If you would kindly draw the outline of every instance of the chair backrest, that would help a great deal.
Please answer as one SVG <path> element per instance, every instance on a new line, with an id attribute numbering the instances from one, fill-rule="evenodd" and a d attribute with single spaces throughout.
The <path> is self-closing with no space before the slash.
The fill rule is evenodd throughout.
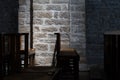
<path id="1" fill-rule="evenodd" d="M 54 51 L 52 63 L 52 66 L 56 67 L 57 63 L 57 55 L 60 54 L 61 44 L 60 37 L 60 33 L 55 33 L 56 37 L 56 41 Z"/>
<path id="2" fill-rule="evenodd" d="M 24 62 L 25 66 L 23 67 L 27 67 L 28 63 L 28 33 L 3 33 L 1 34 L 0 35 L 0 53 L 1 51 L 0 56 L 1 60 L 0 64 L 0 68 L 2 65 L 2 69 L 1 69 L 3 73 L 2 73 L 3 75 L 15 73 L 15 72 L 20 71 L 21 67 L 21 63 L 20 59 L 21 55 L 20 57 L 21 53 L 21 43 L 20 39 L 21 41 L 21 36 L 24 36 L 24 43 L 23 41 L 24 45 L 24 52 L 25 56 L 24 54 L 25 57 Z M 7 66 L 7 71 L 6 69 Z"/>
<path id="3" fill-rule="evenodd" d="M 3 78 L 3 58 L 2 55 L 3 57 L 2 52 L 2 46 L 1 48 L 2 44 L 2 36 L 0 34 L 0 80 Z"/>

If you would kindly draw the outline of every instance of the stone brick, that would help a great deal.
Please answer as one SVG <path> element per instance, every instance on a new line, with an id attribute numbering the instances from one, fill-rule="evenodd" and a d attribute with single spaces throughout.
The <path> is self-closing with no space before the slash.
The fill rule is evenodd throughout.
<path id="1" fill-rule="evenodd" d="M 75 27 L 71 29 L 72 34 L 73 33 L 77 33 L 81 32 L 81 33 L 85 32 L 86 28 L 85 30 L 85 25 L 81 24 L 82 25 L 72 25 L 70 26 Z"/>
<path id="2" fill-rule="evenodd" d="M 65 45 L 69 44 L 69 39 L 65 38 L 67 39 L 61 40 L 61 44 L 65 44 Z"/>
<path id="3" fill-rule="evenodd" d="M 45 12 L 34 12 L 34 18 L 52 18 L 52 12 L 47 12 L 49 11 Z"/>
<path id="4" fill-rule="evenodd" d="M 26 18 L 30 18 L 30 12 L 26 12 L 25 15 L 26 13 Z"/>
<path id="5" fill-rule="evenodd" d="M 54 54 L 55 44 L 48 45 L 50 46 L 50 52 L 51 50 Z"/>
<path id="6" fill-rule="evenodd" d="M 72 12 L 71 14 L 71 18 L 74 19 L 83 19 L 85 17 L 84 13 L 78 12 Z"/>
<path id="7" fill-rule="evenodd" d="M 46 5 L 46 10 L 50 10 L 59 11 L 61 10 L 61 5 L 57 5 L 51 4 L 53 5 Z"/>
<path id="8" fill-rule="evenodd" d="M 81 11 L 85 12 L 85 5 L 83 3 L 82 5 L 76 6 L 75 7 L 75 11 Z"/>
<path id="9" fill-rule="evenodd" d="M 43 6 L 38 4 L 34 4 L 33 6 L 33 10 L 43 10 Z"/>
<path id="10" fill-rule="evenodd" d="M 35 49 L 37 50 L 44 51 L 48 51 L 48 45 L 46 44 L 35 44 Z"/>
<path id="11" fill-rule="evenodd" d="M 49 0 L 33 0 L 33 4 L 34 3 L 46 4 L 49 3 Z"/>
<path id="12" fill-rule="evenodd" d="M 37 39 L 42 38 L 46 38 L 47 36 L 47 34 L 45 33 L 34 33 L 34 38 Z"/>
<path id="13" fill-rule="evenodd" d="M 19 25 L 24 25 L 25 21 L 25 19 L 23 18 L 19 18 Z"/>
<path id="14" fill-rule="evenodd" d="M 69 3 L 69 0 L 51 0 L 52 3 Z"/>
<path id="15" fill-rule="evenodd" d="M 33 28 L 33 32 L 40 32 L 40 27 L 38 26 L 34 26 Z"/>
<path id="16" fill-rule="evenodd" d="M 41 19 L 34 19 L 33 22 L 34 26 L 36 23 L 38 25 L 42 25 L 43 24 L 43 20 Z"/>
<path id="17" fill-rule="evenodd" d="M 26 4 L 25 0 L 19 0 L 19 5 L 23 5 Z"/>
<path id="18" fill-rule="evenodd" d="M 73 43 L 85 43 L 85 39 L 84 39 L 84 36 L 76 36 L 74 35 L 73 38 L 71 39 L 71 42 L 73 42 Z M 75 37 L 74 36 L 75 36 Z M 81 45 L 82 45 L 82 44 Z"/>
<path id="19" fill-rule="evenodd" d="M 59 15 L 60 18 L 67 18 L 68 19 L 70 15 L 69 16 L 69 12 L 60 12 Z"/>
<path id="20" fill-rule="evenodd" d="M 69 33 L 70 31 L 69 26 L 65 27 L 60 27 L 60 32 L 65 32 Z"/>
<path id="21" fill-rule="evenodd" d="M 54 12 L 54 18 L 59 18 L 59 12 Z"/>
<path id="22" fill-rule="evenodd" d="M 25 10 L 26 6 L 19 6 L 19 12 L 25 12 L 26 8 Z"/>
<path id="23" fill-rule="evenodd" d="M 69 10 L 68 5 L 69 4 L 61 4 L 61 11 L 68 11 Z"/>
<path id="24" fill-rule="evenodd" d="M 85 24 L 85 21 L 80 19 L 72 19 L 71 24 L 72 22 L 72 26 L 73 25 Z"/>
<path id="25" fill-rule="evenodd" d="M 48 25 L 69 25 L 69 20 L 67 19 L 49 19 L 45 21 L 45 24 Z"/>
<path id="26" fill-rule="evenodd" d="M 48 38 L 44 39 L 45 40 L 42 39 L 44 43 L 51 44 L 56 42 L 56 39 Z"/>
<path id="27" fill-rule="evenodd" d="M 36 56 L 47 57 L 52 57 L 53 55 L 53 53 L 51 53 L 43 51 L 44 52 L 37 53 Z"/>
<path id="28" fill-rule="evenodd" d="M 19 32 L 22 33 L 29 33 L 30 31 L 30 27 L 28 26 L 19 26 Z"/>
<path id="29" fill-rule="evenodd" d="M 69 40 L 70 38 L 70 37 L 69 33 L 61 33 L 61 40 L 64 39 Z"/>
<path id="30" fill-rule="evenodd" d="M 48 38 L 56 38 L 56 35 L 53 33 L 48 33 Z"/>
<path id="31" fill-rule="evenodd" d="M 30 18 L 28 16 L 25 20 L 25 25 L 29 25 L 30 23 Z"/>
<path id="32" fill-rule="evenodd" d="M 26 16 L 25 12 L 19 12 L 19 18 L 25 18 Z"/>
<path id="33" fill-rule="evenodd" d="M 41 31 L 44 32 L 55 32 L 59 30 L 55 27 L 44 27 L 46 28 L 42 28 Z"/>
<path id="34" fill-rule="evenodd" d="M 36 57 L 35 64 L 36 62 L 36 66 L 51 66 L 52 58 L 53 57 Z"/>
<path id="35" fill-rule="evenodd" d="M 85 4 L 85 0 L 71 0 L 71 4 L 79 4 L 77 5 L 81 4 Z"/>

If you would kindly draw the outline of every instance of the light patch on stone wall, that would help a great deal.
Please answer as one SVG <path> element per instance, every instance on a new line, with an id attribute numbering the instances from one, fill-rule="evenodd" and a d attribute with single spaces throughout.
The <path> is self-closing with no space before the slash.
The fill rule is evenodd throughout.
<path id="1" fill-rule="evenodd" d="M 71 47 L 76 49 L 80 54 L 84 54 L 84 48 L 81 48 L 82 44 L 84 47 L 85 43 L 85 23 L 84 19 L 85 15 L 84 14 L 85 12 L 84 7 L 84 3 L 83 5 L 84 0 L 33 0 L 33 46 L 36 50 L 35 60 L 36 64 L 37 65 L 42 66 L 46 66 L 51 65 L 52 57 L 54 49 L 55 42 L 56 40 L 56 36 L 53 34 L 58 32 L 61 33 L 61 44 L 62 48 Z M 26 32 L 30 33 L 30 12 L 29 13 L 30 7 L 29 0 L 22 0 L 20 1 L 19 20 L 19 32 Z M 77 40 L 82 40 L 84 42 L 79 41 Z M 79 46 L 77 45 L 78 43 L 79 45 Z M 83 36 L 78 36 L 81 35 Z M 76 40 L 74 40 L 75 38 Z M 74 44 L 76 45 L 73 45 Z"/>

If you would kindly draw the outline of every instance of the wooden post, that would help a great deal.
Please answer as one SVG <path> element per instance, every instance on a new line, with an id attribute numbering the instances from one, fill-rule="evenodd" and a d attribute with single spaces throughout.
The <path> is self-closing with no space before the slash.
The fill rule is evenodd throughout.
<path id="1" fill-rule="evenodd" d="M 30 48 L 33 48 L 33 0 L 30 0 Z"/>
<path id="2" fill-rule="evenodd" d="M 25 63 L 24 67 L 27 68 L 28 66 L 28 34 L 25 34 L 24 38 L 25 36 L 25 45 L 24 43 L 25 49 L 25 58 L 24 63 Z"/>

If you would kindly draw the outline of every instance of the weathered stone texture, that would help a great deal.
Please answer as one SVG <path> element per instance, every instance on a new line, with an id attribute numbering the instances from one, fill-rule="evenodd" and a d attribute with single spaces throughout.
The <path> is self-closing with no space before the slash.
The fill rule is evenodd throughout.
<path id="1" fill-rule="evenodd" d="M 43 32 L 54 32 L 58 31 L 56 27 L 45 27 L 40 30 Z"/>
<path id="2" fill-rule="evenodd" d="M 23 18 L 19 18 L 18 22 L 19 20 L 19 25 L 24 25 L 25 23 L 25 19 Z"/>
<path id="3" fill-rule="evenodd" d="M 67 27 L 62 27 L 60 28 L 60 32 L 65 32 L 69 33 L 70 29 L 68 25 Z"/>
<path id="4" fill-rule="evenodd" d="M 67 3 L 68 5 L 69 1 L 70 0 L 51 0 L 52 3 L 60 3 L 58 4 L 64 3 L 62 4 Z"/>
<path id="5" fill-rule="evenodd" d="M 45 12 L 34 12 L 34 18 L 52 18 L 52 12 L 47 12 L 49 11 Z"/>
<path id="6" fill-rule="evenodd" d="M 41 19 L 34 19 L 33 22 L 34 25 L 42 25 L 43 24 L 43 20 Z"/>
<path id="7" fill-rule="evenodd" d="M 51 4 L 53 5 L 46 5 L 46 10 L 59 11 L 61 10 L 61 5 L 55 5 Z"/>
<path id="8" fill-rule="evenodd" d="M 54 53 L 55 45 L 56 44 L 50 44 L 49 46 L 49 50 Z"/>
<path id="9" fill-rule="evenodd" d="M 43 66 L 47 65 L 51 65 L 52 58 L 54 50 L 55 40 L 56 42 L 56 37 L 54 33 L 61 33 L 61 44 L 62 48 L 71 47 L 76 49 L 79 54 L 83 54 L 85 53 L 84 49 L 85 51 L 85 21 L 84 16 L 85 18 L 85 12 L 84 7 L 85 9 L 83 2 L 85 0 L 33 0 L 33 46 L 36 50 L 35 61 L 37 65 Z M 30 31 L 25 29 L 27 28 L 24 26 L 28 26 L 28 29 L 30 29 L 29 21 L 30 17 L 29 8 L 30 10 L 28 3 L 29 5 L 29 0 L 24 0 L 26 1 L 20 2 L 19 19 L 19 26 L 20 24 L 19 31 L 22 32 L 28 32 Z"/>
<path id="10" fill-rule="evenodd" d="M 25 18 L 26 15 L 25 12 L 19 12 L 19 17 L 21 18 Z"/>
<path id="11" fill-rule="evenodd" d="M 38 56 L 38 58 L 36 55 L 35 60 L 36 67 L 37 65 L 40 66 L 51 66 L 52 58 L 53 57 L 42 57 Z"/>
<path id="12" fill-rule="evenodd" d="M 45 33 L 41 33 L 37 32 L 39 33 L 34 33 L 34 38 L 38 38 L 36 39 L 42 38 L 46 38 L 47 34 Z"/>
<path id="13" fill-rule="evenodd" d="M 19 6 L 19 12 L 25 12 L 25 10 L 26 6 Z"/>
<path id="14" fill-rule="evenodd" d="M 45 4 L 49 3 L 49 0 L 33 0 L 33 3 Z"/>
<path id="15" fill-rule="evenodd" d="M 33 31 L 34 32 L 40 32 L 40 27 L 38 26 L 34 26 Z"/>
<path id="16" fill-rule="evenodd" d="M 30 27 L 26 25 L 27 26 L 21 26 L 23 25 L 19 26 L 19 32 L 22 33 L 29 33 L 30 31 Z"/>
<path id="17" fill-rule="evenodd" d="M 86 33 L 87 31 L 86 36 L 87 42 L 86 40 L 87 46 L 86 52 L 88 63 L 89 64 L 104 64 L 104 48 L 103 50 L 104 44 L 104 36 L 103 34 L 107 31 L 116 31 L 120 30 L 120 2 L 119 0 L 103 0 L 105 1 L 99 0 L 86 0 Z"/>
<path id="18" fill-rule="evenodd" d="M 33 10 L 43 10 L 44 9 L 43 6 L 44 5 L 34 4 L 33 5 Z"/>
<path id="19" fill-rule="evenodd" d="M 59 18 L 59 12 L 54 12 L 54 18 Z"/>
<path id="20" fill-rule="evenodd" d="M 45 51 L 49 50 L 48 49 L 48 45 L 46 44 L 42 44 L 38 43 L 40 44 L 35 44 L 35 46 L 36 50 Z"/>
<path id="21" fill-rule="evenodd" d="M 66 4 L 61 4 L 61 11 L 68 11 L 69 10 L 69 6 Z"/>
<path id="22" fill-rule="evenodd" d="M 45 22 L 46 25 L 69 25 L 69 20 L 67 19 L 47 19 Z"/>
<path id="23" fill-rule="evenodd" d="M 69 17 L 69 12 L 60 12 L 59 15 L 60 18 L 65 18 L 69 19 L 70 15 Z"/>
<path id="24" fill-rule="evenodd" d="M 85 25 L 85 0 L 71 0 L 70 9 L 70 16 L 71 14 L 70 19 L 70 24 L 71 22 L 70 31 L 70 35 L 71 33 L 70 38 L 70 47 L 75 48 L 80 55 L 81 57 L 85 56 L 85 46 L 86 44 L 85 45 L 86 41 L 85 37 L 86 39 L 85 34 L 86 34 L 85 31 L 86 31 L 85 28 L 86 30 Z"/>

